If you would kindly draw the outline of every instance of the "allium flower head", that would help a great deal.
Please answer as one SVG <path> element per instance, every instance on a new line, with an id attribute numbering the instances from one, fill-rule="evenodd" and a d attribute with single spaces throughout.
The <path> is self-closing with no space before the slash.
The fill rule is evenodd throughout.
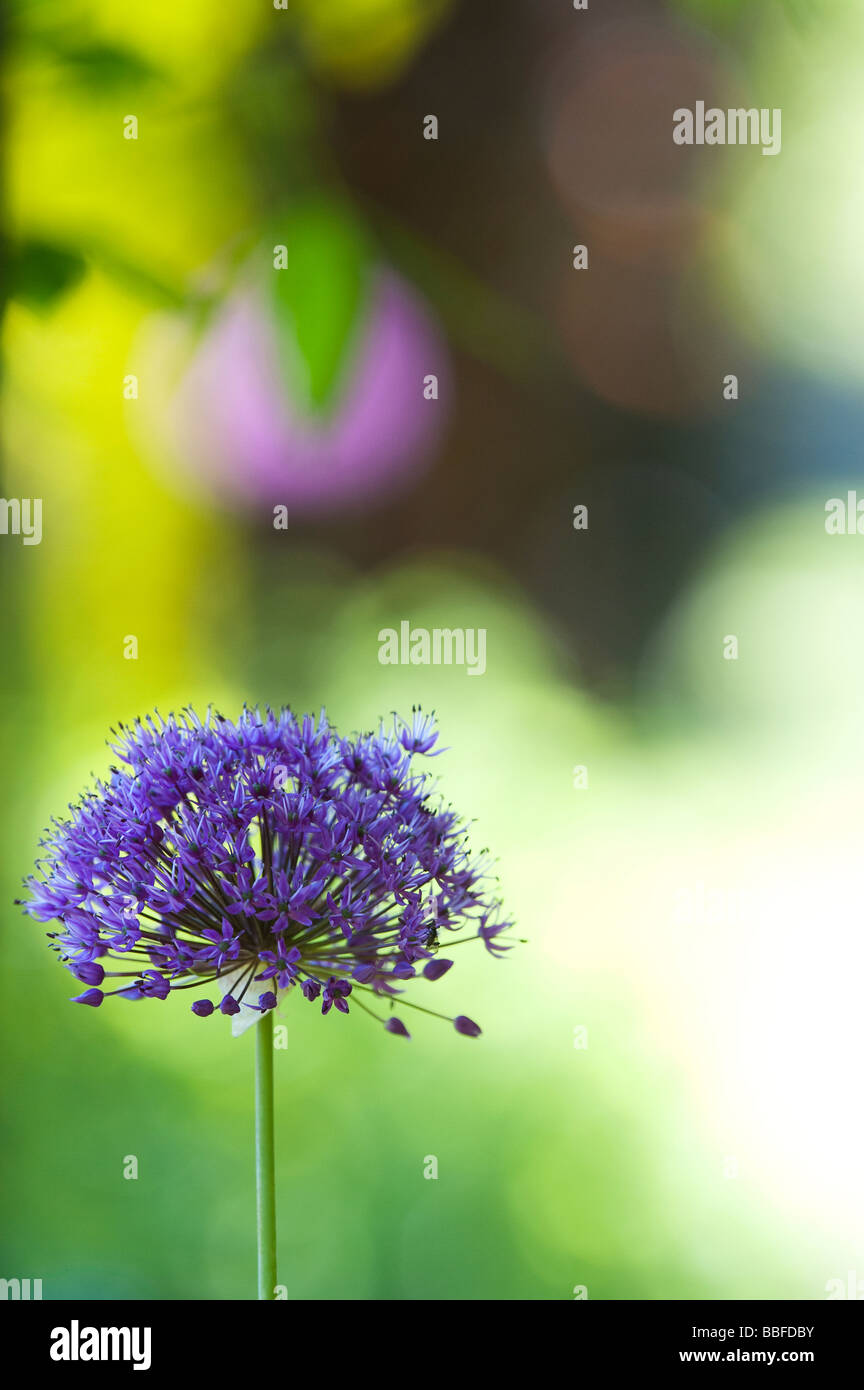
<path id="1" fill-rule="evenodd" d="M 116 735 L 117 767 L 48 831 L 37 875 L 28 879 L 27 913 L 41 921 L 58 920 L 62 929 L 50 934 L 55 951 L 83 988 L 75 1001 L 97 1007 L 108 996 L 163 1000 L 178 990 L 193 990 L 192 1011 L 201 1018 L 220 1010 L 238 1035 L 291 991 L 320 1006 L 322 1013 L 348 1013 L 355 1003 L 399 1036 L 410 1036 L 401 1018 L 379 1014 L 381 1005 L 390 1010 L 415 975 L 434 983 L 453 965 L 440 954 L 449 934 L 481 940 L 492 955 L 502 952 L 509 923 L 489 890 L 489 862 L 470 853 L 464 824 L 453 810 L 438 803 L 427 771 L 415 771 L 415 758 L 436 755 L 434 721 L 420 711 L 375 733 L 342 739 L 325 719 L 245 707 L 236 723 L 209 712 L 202 721 L 190 708 L 177 717 L 150 716 Z M 464 1036 L 478 1036 L 479 1026 L 462 1014 L 450 1020 Z M 213 985 L 222 999 L 217 1005 L 205 992 Z"/>

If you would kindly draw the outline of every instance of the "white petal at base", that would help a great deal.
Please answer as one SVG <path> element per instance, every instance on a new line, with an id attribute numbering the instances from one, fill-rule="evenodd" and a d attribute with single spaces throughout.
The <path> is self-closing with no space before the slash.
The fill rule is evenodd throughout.
<path id="1" fill-rule="evenodd" d="M 273 980 L 257 982 L 253 980 L 252 984 L 247 988 L 244 1000 L 239 1001 L 239 1012 L 231 1016 L 232 1037 L 239 1037 L 261 1019 L 262 1015 L 259 1009 L 246 1002 L 250 997 L 257 1003 L 258 996 L 262 993 L 270 991 L 276 993 L 278 1007 L 289 990 L 276 988 Z M 242 987 L 242 982 L 248 971 L 248 967 L 222 976 L 218 981 L 222 997 L 233 993 L 235 987 Z"/>

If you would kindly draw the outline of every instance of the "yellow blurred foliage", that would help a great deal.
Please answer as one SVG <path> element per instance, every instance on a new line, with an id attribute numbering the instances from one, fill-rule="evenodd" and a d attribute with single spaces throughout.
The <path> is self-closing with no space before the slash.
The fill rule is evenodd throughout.
<path id="1" fill-rule="evenodd" d="M 318 0 L 288 0 L 297 19 L 304 46 L 313 64 L 332 81 L 344 87 L 362 89 L 383 85 L 399 76 L 411 61 L 422 44 L 452 8 L 452 0 L 330 0 L 324 5 Z"/>

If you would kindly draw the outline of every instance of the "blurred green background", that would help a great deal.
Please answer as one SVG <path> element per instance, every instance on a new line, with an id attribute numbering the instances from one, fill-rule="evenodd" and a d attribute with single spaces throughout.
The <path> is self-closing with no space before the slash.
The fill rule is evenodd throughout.
<path id="1" fill-rule="evenodd" d="M 815 1298 L 864 1262 L 860 1108 L 862 539 L 825 533 L 825 503 L 860 477 L 862 327 L 860 13 L 854 4 L 609 4 L 580 14 L 556 3 L 347 0 L 261 4 L 81 2 L 11 7 L 5 51 L 7 273 L 4 336 L 4 496 L 43 498 L 42 543 L 2 535 L 3 621 L 2 1276 L 43 1279 L 44 1298 L 252 1298 L 255 1282 L 251 1039 L 193 1018 L 178 1002 L 78 1009 L 39 929 L 12 906 L 46 823 L 108 766 L 107 729 L 150 709 L 265 702 L 327 712 L 346 733 L 416 703 L 437 711 L 447 752 L 435 766 L 443 790 L 491 848 L 523 943 L 502 962 L 464 952 L 438 997 L 483 1025 L 477 1044 L 428 1018 L 404 1045 L 363 1018 L 283 1005 L 289 1047 L 276 1053 L 280 1277 L 291 1299 L 573 1299 Z M 783 154 L 770 161 L 751 148 L 671 152 L 671 109 L 728 93 L 736 104 L 783 108 Z M 378 631 L 412 625 L 487 629 L 487 672 L 379 665 Z M 303 247 L 302 271 L 270 298 L 272 246 Z M 589 274 L 572 270 L 573 243 L 590 246 Z M 741 399 L 723 402 L 724 373 L 740 373 Z M 424 363 L 440 380 L 438 400 L 423 398 Z M 726 635 L 738 636 L 739 660 L 723 660 Z M 578 504 L 589 506 L 589 530 L 572 528 Z"/>

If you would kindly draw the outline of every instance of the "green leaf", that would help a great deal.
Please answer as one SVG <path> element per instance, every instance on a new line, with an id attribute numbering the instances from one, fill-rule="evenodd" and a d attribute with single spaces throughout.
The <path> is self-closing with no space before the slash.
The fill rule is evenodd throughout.
<path id="1" fill-rule="evenodd" d="M 10 258 L 9 295 L 38 308 L 50 307 L 57 299 L 80 281 L 86 271 L 86 263 L 80 254 L 67 248 L 36 240 L 31 240 L 14 249 Z"/>
<path id="2" fill-rule="evenodd" d="M 70 23 L 46 30 L 40 29 L 22 34 L 20 41 L 24 50 L 32 49 L 62 65 L 65 80 L 84 88 L 91 97 L 113 97 L 163 75 L 145 56 L 118 44 L 80 36 L 80 25 Z"/>
<path id="3" fill-rule="evenodd" d="M 71 78 L 85 87 L 92 93 L 114 94 L 126 90 L 130 87 L 150 80 L 157 75 L 157 70 L 146 59 L 131 51 L 112 44 L 92 43 L 58 48 L 58 55 L 64 63 Z"/>
<path id="4" fill-rule="evenodd" d="M 293 394 L 301 393 L 299 404 L 311 412 L 323 412 L 330 406 L 342 382 L 359 329 L 369 281 L 370 253 L 366 230 L 351 210 L 338 200 L 319 196 L 294 205 L 274 226 L 272 247 L 285 247 L 284 268 L 276 268 L 276 254 L 271 262 L 272 300 L 281 346 L 280 359 Z M 298 383 L 298 366 L 303 377 Z"/>

